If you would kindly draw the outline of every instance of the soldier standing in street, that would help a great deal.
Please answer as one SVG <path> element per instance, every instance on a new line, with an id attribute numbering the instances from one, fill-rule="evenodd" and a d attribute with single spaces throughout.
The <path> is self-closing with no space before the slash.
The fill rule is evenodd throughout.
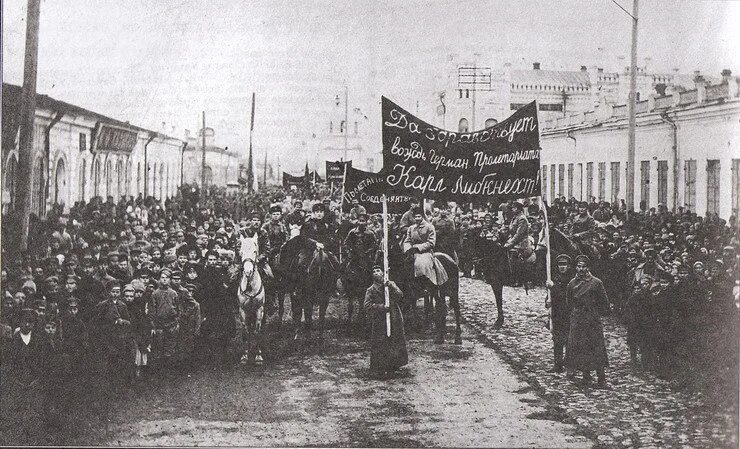
<path id="1" fill-rule="evenodd" d="M 554 367 L 548 372 L 560 373 L 563 371 L 564 361 L 564 350 L 567 343 L 570 328 L 569 315 L 566 298 L 566 293 L 567 287 L 574 275 L 573 262 L 570 256 L 566 254 L 562 254 L 556 257 L 557 271 L 552 281 L 547 285 L 550 290 L 551 308 L 551 319 L 552 335 L 554 347 Z"/>

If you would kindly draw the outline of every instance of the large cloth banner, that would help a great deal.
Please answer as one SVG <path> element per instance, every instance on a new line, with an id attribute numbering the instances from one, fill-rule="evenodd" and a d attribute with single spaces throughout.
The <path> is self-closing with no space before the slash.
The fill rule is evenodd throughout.
<path id="1" fill-rule="evenodd" d="M 352 161 L 348 161 L 344 162 L 340 161 L 326 161 L 326 179 L 328 183 L 335 182 L 342 182 L 344 175 L 344 169 L 345 165 L 352 168 Z"/>
<path id="2" fill-rule="evenodd" d="M 400 189 L 408 195 L 442 200 L 467 201 L 490 198 L 511 199 L 540 196 L 540 157 L 539 134 L 536 103 L 532 102 L 517 111 L 507 119 L 491 127 L 468 133 L 460 133 L 441 129 L 421 120 L 383 96 L 382 106 L 383 174 L 388 186 L 396 191 Z"/>
<path id="3" fill-rule="evenodd" d="M 297 186 L 299 187 L 305 184 L 305 176 L 294 176 L 287 173 L 283 172 L 283 187 Z"/>
<path id="4" fill-rule="evenodd" d="M 357 199 L 360 205 L 364 206 L 368 213 L 382 213 L 382 194 L 388 195 L 387 199 L 388 209 L 389 213 L 402 213 L 409 209 L 409 205 L 411 198 L 401 192 L 396 192 L 388 188 L 383 174 L 363 171 L 348 166 L 344 185 L 343 208 L 346 211 L 352 207 L 352 201 Z"/>

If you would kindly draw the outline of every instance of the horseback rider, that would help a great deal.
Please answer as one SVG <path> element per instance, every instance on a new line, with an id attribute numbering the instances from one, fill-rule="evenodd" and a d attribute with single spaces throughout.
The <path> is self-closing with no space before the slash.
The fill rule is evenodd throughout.
<path id="1" fill-rule="evenodd" d="M 513 252 L 512 263 L 512 273 L 522 273 L 525 266 L 525 262 L 528 263 L 533 259 L 534 253 L 529 234 L 529 223 L 524 213 L 524 206 L 522 202 L 518 201 L 512 201 L 510 205 L 513 215 L 513 217 L 509 225 L 509 233 L 511 236 L 504 245 L 504 249 L 508 250 L 511 255 Z"/>
<path id="2" fill-rule="evenodd" d="M 312 206 L 311 217 L 304 223 L 300 230 L 300 235 L 316 242 L 316 246 L 327 253 L 333 266 L 337 267 L 338 264 L 334 255 L 335 247 L 335 242 L 334 235 L 324 220 L 325 206 L 323 203 L 317 203 Z"/>
<path id="3" fill-rule="evenodd" d="M 258 241 L 258 260 L 264 260 L 270 252 L 271 245 L 267 233 L 262 229 L 261 220 L 261 212 L 256 211 L 252 212 L 250 221 L 246 225 L 240 229 L 240 236 L 248 238 L 253 238 L 257 237 Z"/>
<path id="4" fill-rule="evenodd" d="M 451 257 L 458 263 L 458 257 L 457 252 L 460 246 L 459 237 L 459 232 L 455 225 L 454 221 L 449 216 L 450 210 L 446 207 L 440 208 L 440 216 L 432 220 L 432 223 L 435 229 L 437 236 L 437 247 L 438 251 L 443 252 Z"/>
<path id="5" fill-rule="evenodd" d="M 287 241 L 289 236 L 289 232 L 285 224 L 282 220 L 282 208 L 276 204 L 270 207 L 270 219 L 261 226 L 261 232 L 266 238 L 268 243 L 269 249 L 266 253 L 271 264 L 274 265 L 275 259 L 279 253 L 281 246 Z"/>
<path id="6" fill-rule="evenodd" d="M 348 308 L 348 323 L 350 327 L 354 308 L 353 300 L 358 299 L 361 305 L 366 290 L 372 282 L 372 268 L 378 246 L 375 234 L 367 228 L 368 213 L 360 212 L 357 216 L 357 226 L 348 232 L 343 244 L 343 254 L 346 261 Z M 364 323 L 365 319 L 364 308 L 360 306 L 360 322 Z"/>

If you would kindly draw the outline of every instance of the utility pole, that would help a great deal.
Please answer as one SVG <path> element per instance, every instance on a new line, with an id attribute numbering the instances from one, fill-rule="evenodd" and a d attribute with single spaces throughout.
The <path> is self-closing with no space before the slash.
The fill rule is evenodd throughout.
<path id="1" fill-rule="evenodd" d="M 635 154 L 636 126 L 636 88 L 637 66 L 637 44 L 638 22 L 638 0 L 633 0 L 632 25 L 631 59 L 630 74 L 629 111 L 628 145 L 627 180 L 627 212 L 631 213 L 634 209 Z"/>
<path id="2" fill-rule="evenodd" d="M 202 138 L 202 151 L 201 174 L 201 195 L 205 195 L 206 183 L 206 170 L 205 172 L 206 164 L 206 138 L 205 134 L 206 132 L 205 111 L 202 111 L 202 132 L 201 130 Z"/>
<path id="3" fill-rule="evenodd" d="M 27 0 L 27 21 L 23 87 L 22 87 L 19 130 L 19 165 L 18 170 L 17 197 L 15 205 L 18 216 L 19 234 L 19 248 L 22 253 L 27 251 L 29 228 L 29 220 L 31 197 L 33 149 L 33 132 L 36 107 L 36 88 L 38 57 L 38 49 L 40 14 L 40 0 Z"/>
<path id="4" fill-rule="evenodd" d="M 345 122 L 344 131 L 344 161 L 347 162 L 348 142 L 348 88 L 345 84 L 345 117 L 344 124 Z"/>

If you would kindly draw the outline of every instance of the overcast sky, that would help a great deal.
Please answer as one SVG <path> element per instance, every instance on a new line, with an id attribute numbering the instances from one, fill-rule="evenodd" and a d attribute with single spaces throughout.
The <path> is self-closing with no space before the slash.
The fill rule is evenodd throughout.
<path id="1" fill-rule="evenodd" d="M 613 70 L 629 64 L 631 19 L 610 0 L 366 1 L 128 0 L 42 0 L 38 78 L 38 92 L 158 131 L 162 123 L 195 131 L 200 127 L 200 111 L 206 110 L 207 125 L 215 128 L 218 144 L 247 151 L 251 91 L 257 94 L 254 145 L 259 154 L 268 149 L 272 156 L 281 155 L 282 168 L 297 169 L 304 163 L 296 149 L 327 123 L 336 97 L 348 84 L 350 111 L 359 107 L 375 131 L 368 134 L 364 147 L 379 146 L 380 95 L 385 95 L 412 110 L 412 100 L 433 93 L 434 77 L 446 74 L 449 54 L 479 54 L 480 63 L 499 68 L 506 62 L 529 68 L 532 61 L 541 61 L 543 68 L 577 70 L 582 65 L 599 65 Z M 638 60 L 653 70 L 669 72 L 675 67 L 686 73 L 695 70 L 717 74 L 724 68 L 740 71 L 740 2 L 659 0 L 641 1 Z M 3 0 L 3 81 L 22 84 L 26 0 Z M 630 0 L 618 0 L 626 9 L 631 10 Z"/>

